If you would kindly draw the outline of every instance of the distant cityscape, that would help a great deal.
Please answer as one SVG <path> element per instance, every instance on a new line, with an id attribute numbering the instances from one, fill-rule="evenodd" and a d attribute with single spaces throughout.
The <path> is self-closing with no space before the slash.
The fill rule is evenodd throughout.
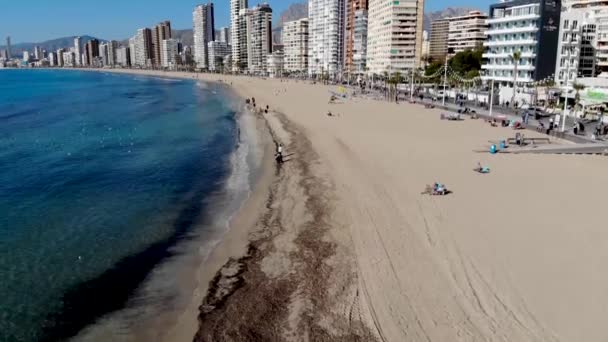
<path id="1" fill-rule="evenodd" d="M 0 67 L 51 67 L 142 68 L 240 73 L 273 77 L 293 75 L 334 79 L 356 76 L 407 74 L 424 69 L 432 62 L 443 63 L 460 52 L 483 49 L 483 58 L 479 79 L 496 82 L 502 99 L 516 96 L 525 102 L 533 102 L 531 96 L 517 92 L 516 87 L 549 81 L 571 90 L 574 82 L 584 82 L 583 78 L 597 78 L 608 69 L 608 3 L 598 0 L 523 0 L 501 1 L 490 5 L 488 12 L 474 11 L 461 15 L 437 19 L 430 23 L 430 33 L 423 29 L 424 0 L 387 1 L 383 0 L 308 0 L 308 17 L 283 23 L 280 43 L 273 39 L 273 10 L 266 2 L 249 9 L 248 0 L 230 0 L 230 26 L 216 29 L 213 2 L 197 6 L 192 10 L 194 43 L 188 47 L 172 36 L 171 21 L 161 22 L 151 28 L 140 28 L 128 42 L 90 40 L 85 42 L 79 37 L 74 38 L 74 45 L 53 51 L 44 51 L 39 46 L 16 57 L 12 52 L 9 36 L 0 60 Z"/>

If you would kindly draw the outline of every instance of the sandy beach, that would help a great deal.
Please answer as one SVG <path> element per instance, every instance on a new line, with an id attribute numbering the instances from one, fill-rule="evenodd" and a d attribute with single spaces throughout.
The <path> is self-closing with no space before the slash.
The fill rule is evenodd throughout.
<path id="1" fill-rule="evenodd" d="M 608 277 L 603 272 L 608 266 L 608 233 L 606 229 L 603 185 L 608 184 L 608 157 L 597 156 L 478 153 L 493 141 L 515 136 L 513 129 L 493 127 L 481 120 L 439 121 L 440 111 L 413 104 L 396 104 L 349 97 L 337 104 L 327 104 L 331 91 L 337 87 L 219 75 L 198 75 L 199 80 L 223 81 L 244 98 L 255 97 L 258 107 L 270 106 L 269 114 L 262 114 L 272 138 L 285 144 L 287 162 L 278 170 L 270 159 L 266 160 L 268 172 L 227 236 L 201 269 L 198 288 L 189 309 L 162 340 L 187 340 L 210 341 L 606 341 L 608 330 L 603 321 L 608 315 Z M 421 195 L 426 184 L 442 182 L 454 193 L 444 197 Z M 189 74 L 129 70 L 125 72 L 173 77 L 194 78 Z M 478 162 L 491 168 L 491 174 L 482 175 L 472 171 Z M 535 132 L 525 131 L 526 136 L 536 136 Z M 330 109 L 336 116 L 325 115 Z"/>

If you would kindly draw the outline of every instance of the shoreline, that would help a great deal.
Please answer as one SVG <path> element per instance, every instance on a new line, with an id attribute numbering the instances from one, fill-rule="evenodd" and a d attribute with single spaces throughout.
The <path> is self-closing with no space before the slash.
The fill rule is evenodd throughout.
<path id="1" fill-rule="evenodd" d="M 128 329 L 129 340 L 151 339 L 161 341 L 191 341 L 198 329 L 198 323 L 199 307 L 217 273 L 221 271 L 223 266 L 231 260 L 239 259 L 246 255 L 250 239 L 251 228 L 265 212 L 271 186 L 276 180 L 274 157 L 275 145 L 267 123 L 264 119 L 246 108 L 244 113 L 240 115 L 254 115 L 255 127 L 251 128 L 259 140 L 258 144 L 262 148 L 259 172 L 251 184 L 251 190 L 249 195 L 229 219 L 228 228 L 219 238 L 217 243 L 213 245 L 201 264 L 196 265 L 195 272 L 195 281 L 197 285 L 192 294 L 192 299 L 184 310 L 180 312 L 178 316 L 169 318 L 171 322 L 137 322 L 132 329 Z M 245 98 L 239 93 L 221 82 L 214 80 L 191 78 L 192 74 L 186 73 L 173 74 L 169 75 L 163 73 L 137 70 L 71 69 L 75 71 L 104 72 L 128 75 L 209 82 L 218 85 L 228 87 L 237 108 L 244 108 Z M 89 335 L 89 329 L 94 329 L 99 322 L 85 328 L 73 339 L 86 341 L 109 337 L 102 332 Z"/>
<path id="2" fill-rule="evenodd" d="M 487 150 L 489 142 L 515 135 L 513 130 L 491 126 L 481 120 L 439 121 L 440 111 L 406 103 L 401 105 L 352 97 L 331 105 L 326 100 L 336 87 L 279 80 L 220 75 L 198 74 L 194 79 L 229 83 L 242 98 L 254 97 L 260 106 L 270 105 L 270 114 L 264 116 L 279 140 L 284 143 L 288 158 L 271 189 L 265 212 L 250 230 L 250 246 L 244 257 L 231 259 L 217 274 L 200 310 L 196 340 L 249 340 L 404 341 L 487 340 L 546 341 L 573 340 L 600 341 L 607 332 L 600 321 L 608 312 L 601 303 L 608 301 L 608 277 L 597 271 L 606 268 L 608 232 L 602 230 L 603 197 L 596 184 L 608 183 L 605 157 L 587 156 L 479 153 Z M 444 197 L 420 195 L 426 184 L 440 181 L 454 192 Z M 491 175 L 480 175 L 471 171 L 478 162 L 491 167 Z M 181 75 L 168 72 L 151 72 L 158 77 Z M 531 130 L 526 136 L 545 137 Z M 330 110 L 337 115 L 330 117 L 325 114 Z M 181 76 L 191 79 L 193 75 L 185 73 Z"/>

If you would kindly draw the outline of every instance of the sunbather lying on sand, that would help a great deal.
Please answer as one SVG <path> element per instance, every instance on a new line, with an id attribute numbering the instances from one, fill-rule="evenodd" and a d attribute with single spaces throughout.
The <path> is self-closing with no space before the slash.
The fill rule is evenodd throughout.
<path id="1" fill-rule="evenodd" d="M 432 185 L 427 185 L 424 192 L 420 193 L 422 194 L 426 194 L 440 196 L 447 195 L 448 191 L 445 185 L 436 182 Z"/>
<path id="2" fill-rule="evenodd" d="M 473 170 L 475 171 L 483 174 L 490 173 L 490 169 L 489 167 L 485 167 L 478 163 L 477 167 Z"/>

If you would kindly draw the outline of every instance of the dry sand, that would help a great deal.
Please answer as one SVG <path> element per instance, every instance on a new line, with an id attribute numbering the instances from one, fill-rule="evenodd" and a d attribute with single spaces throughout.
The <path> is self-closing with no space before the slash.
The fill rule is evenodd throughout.
<path id="1" fill-rule="evenodd" d="M 472 152 L 488 147 L 488 141 L 514 136 L 512 129 L 491 127 L 480 120 L 439 121 L 439 111 L 408 104 L 394 104 L 351 98 L 342 104 L 328 105 L 329 91 L 335 87 L 271 80 L 206 75 L 201 78 L 227 80 L 243 97 L 255 97 L 259 106 L 270 105 L 271 113 L 265 115 L 276 138 L 285 143 L 289 159 L 273 181 L 266 208 L 255 208 L 262 216 L 251 229 L 249 249 L 244 258 L 234 259 L 214 281 L 202 307 L 197 341 L 289 340 L 294 341 L 607 341 L 608 329 L 603 320 L 608 316 L 608 231 L 605 216 L 605 186 L 608 182 L 608 158 L 596 156 L 485 154 Z M 454 194 L 444 197 L 421 196 L 426 183 L 444 182 Z M 493 170 L 488 176 L 471 171 L 479 161 Z M 340 116 L 326 117 L 328 109 Z"/>

